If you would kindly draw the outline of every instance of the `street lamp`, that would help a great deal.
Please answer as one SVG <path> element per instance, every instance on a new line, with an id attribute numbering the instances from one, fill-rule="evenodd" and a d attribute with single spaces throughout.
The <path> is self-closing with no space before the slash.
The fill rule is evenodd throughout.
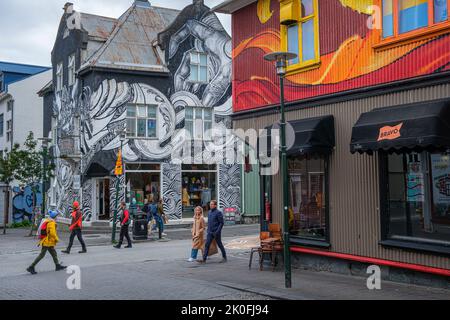
<path id="1" fill-rule="evenodd" d="M 283 194 L 283 229 L 284 251 L 285 277 L 285 284 L 286 288 L 291 288 L 291 270 L 290 247 L 289 231 L 288 190 L 287 154 L 286 139 L 286 125 L 284 109 L 284 76 L 286 75 L 287 61 L 297 58 L 297 54 L 288 52 L 275 52 L 270 54 L 265 55 L 264 59 L 272 62 L 276 62 L 276 72 L 279 77 L 280 83 L 280 98 L 281 120 L 280 126 L 281 132 L 281 171 L 283 182 L 283 186 L 282 190 Z"/>
<path id="2" fill-rule="evenodd" d="M 45 197 L 46 192 L 45 188 L 46 180 L 46 166 L 47 158 L 48 146 L 52 141 L 53 140 L 47 137 L 42 137 L 44 138 L 40 138 L 37 140 L 41 141 L 43 150 L 43 161 L 42 182 L 42 202 L 41 217 L 45 217 L 46 199 L 46 195 Z"/>
<path id="3" fill-rule="evenodd" d="M 115 208 L 113 222 L 112 239 L 112 243 L 115 243 L 116 231 L 116 226 L 118 210 L 118 206 L 120 187 L 120 175 L 116 175 L 116 195 Z M 127 134 L 126 129 L 123 129 L 118 132 L 119 133 L 120 145 L 120 152 L 122 159 L 123 159 L 122 155 L 123 145 L 126 140 L 127 136 Z M 122 161 L 122 167 L 123 165 L 123 160 Z"/>

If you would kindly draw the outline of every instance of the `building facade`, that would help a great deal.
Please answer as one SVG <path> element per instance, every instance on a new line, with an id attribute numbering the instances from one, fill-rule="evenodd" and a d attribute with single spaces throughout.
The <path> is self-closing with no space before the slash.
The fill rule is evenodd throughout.
<path id="1" fill-rule="evenodd" d="M 236 128 L 270 129 L 279 119 L 280 84 L 273 64 L 264 60 L 264 54 L 279 51 L 295 52 L 299 57 L 289 62 L 285 79 L 286 116 L 289 123 L 291 141 L 288 152 L 289 194 L 289 223 L 292 251 L 304 260 L 329 258 L 398 267 L 450 276 L 450 231 L 449 200 L 446 188 L 450 171 L 448 130 L 450 99 L 450 58 L 448 54 L 450 46 L 449 1 L 431 1 L 371 0 L 363 1 L 329 0 L 237 1 L 225 2 L 212 10 L 232 14 L 233 36 L 233 121 Z M 261 220 L 282 224 L 282 178 L 277 175 L 261 177 L 262 205 Z"/>
<path id="2" fill-rule="evenodd" d="M 218 199 L 220 208 L 230 208 L 240 212 L 240 183 L 241 165 L 220 163 L 220 153 L 235 146 L 233 141 L 212 153 L 207 150 L 214 144 L 208 135 L 212 128 L 231 129 L 231 39 L 214 13 L 200 1 L 195 1 L 181 11 L 156 7 L 145 1 L 136 1 L 118 20 L 75 12 L 71 3 L 66 4 L 52 55 L 54 102 L 52 136 L 57 137 L 55 147 L 57 174 L 49 191 L 50 204 L 67 215 L 75 198 L 82 202 L 84 217 L 86 221 L 111 220 L 117 200 L 130 202 L 135 198 L 139 206 L 146 200 L 163 200 L 165 212 L 172 219 L 192 218 L 194 206 L 201 206 L 206 210 L 210 200 Z M 125 173 L 117 179 L 114 172 L 119 150 L 123 157 Z M 196 144 L 186 137 L 201 143 L 196 150 Z"/>

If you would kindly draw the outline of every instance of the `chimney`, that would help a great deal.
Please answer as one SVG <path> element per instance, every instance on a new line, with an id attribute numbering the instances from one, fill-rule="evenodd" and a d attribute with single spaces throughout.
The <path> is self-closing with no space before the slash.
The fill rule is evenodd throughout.
<path id="1" fill-rule="evenodd" d="M 74 13 L 73 12 L 73 3 L 72 3 L 69 2 L 65 4 L 63 9 L 65 13 L 70 14 Z"/>

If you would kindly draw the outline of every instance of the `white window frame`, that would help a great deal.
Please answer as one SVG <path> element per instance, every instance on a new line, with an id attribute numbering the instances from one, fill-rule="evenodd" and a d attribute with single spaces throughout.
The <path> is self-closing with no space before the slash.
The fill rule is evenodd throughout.
<path id="1" fill-rule="evenodd" d="M 60 92 L 62 90 L 63 84 L 63 63 L 59 63 L 57 64 L 56 77 L 56 92 Z"/>
<path id="2" fill-rule="evenodd" d="M 211 140 L 211 136 L 206 136 L 207 129 L 205 125 L 209 121 L 211 124 L 209 130 L 212 130 L 214 122 L 214 108 L 198 107 L 191 107 L 189 106 L 185 109 L 192 109 L 192 119 L 187 119 L 187 113 L 185 113 L 185 129 L 191 133 L 191 138 L 194 139 L 207 140 Z M 211 114 L 211 120 L 205 120 L 205 110 L 209 110 Z M 197 120 L 201 120 L 202 133 L 196 132 L 198 131 Z M 186 128 L 186 123 L 191 121 L 192 125 L 192 131 Z M 201 119 L 196 117 L 198 112 L 202 113 L 201 114 Z"/>
<path id="3" fill-rule="evenodd" d="M 127 138 L 146 140 L 153 140 L 158 139 L 158 112 L 159 110 L 158 105 L 150 104 L 147 105 L 143 104 L 127 104 L 127 113 L 126 118 L 127 120 L 126 124 L 128 130 L 128 120 L 134 120 L 134 134 L 130 134 L 127 129 Z M 146 122 L 145 136 L 143 137 L 138 136 L 138 120 L 145 120 Z M 156 123 L 156 131 L 155 136 L 149 136 L 148 129 L 148 121 L 153 119 Z M 135 107 L 135 116 L 128 116 L 128 107 Z M 155 117 L 149 117 L 149 107 L 155 108 L 156 112 Z M 145 117 L 139 114 L 138 109 L 144 107 L 146 108 L 146 115 Z"/>
<path id="4" fill-rule="evenodd" d="M 190 52 L 190 67 L 191 73 L 189 76 L 189 80 L 190 82 L 203 83 L 208 83 L 209 79 L 208 74 L 208 55 L 205 53 L 195 51 L 191 51 L 193 52 Z M 202 68 L 206 68 L 206 80 L 201 80 L 201 70 Z M 197 68 L 197 77 L 196 79 L 192 79 L 192 70 L 193 68 Z M 205 56 L 206 60 L 206 64 L 202 64 L 201 61 L 201 56 Z M 196 61 L 194 61 L 193 57 L 196 57 Z"/>
<path id="5" fill-rule="evenodd" d="M 73 55 L 69 56 L 68 63 L 68 82 L 69 86 L 73 86 L 75 83 L 75 54 L 71 54 Z"/>

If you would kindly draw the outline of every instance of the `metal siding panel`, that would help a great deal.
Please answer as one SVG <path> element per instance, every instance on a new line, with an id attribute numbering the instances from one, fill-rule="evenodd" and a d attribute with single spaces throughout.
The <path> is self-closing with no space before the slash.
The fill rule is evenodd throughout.
<path id="1" fill-rule="evenodd" d="M 286 119 L 291 120 L 333 114 L 335 118 L 336 142 L 336 148 L 330 160 L 330 231 L 331 251 L 378 258 L 441 268 L 450 269 L 450 259 L 444 257 L 431 254 L 412 252 L 400 249 L 388 249 L 377 245 L 381 235 L 379 204 L 378 158 L 374 156 L 362 155 L 352 155 L 349 151 L 352 127 L 362 113 L 377 107 L 383 107 L 442 98 L 450 96 L 450 84 L 436 86 L 394 93 L 305 109 L 286 112 Z M 235 121 L 235 126 L 242 129 L 255 128 L 263 128 L 272 123 L 280 115 L 271 115 Z M 273 190 L 274 222 L 282 223 L 282 207 L 280 174 L 274 178 Z"/>

